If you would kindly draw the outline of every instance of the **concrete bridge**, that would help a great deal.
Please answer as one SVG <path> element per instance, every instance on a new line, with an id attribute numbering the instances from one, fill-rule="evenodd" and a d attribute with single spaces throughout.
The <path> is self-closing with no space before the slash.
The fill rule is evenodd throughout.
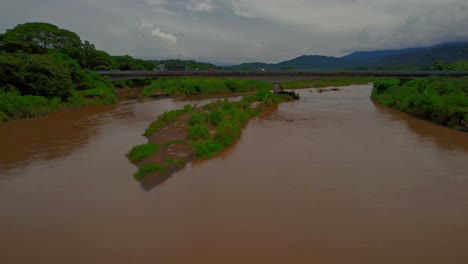
<path id="1" fill-rule="evenodd" d="M 152 79 L 164 77 L 212 77 L 238 79 L 257 80 L 267 81 L 275 83 L 279 83 L 291 81 L 306 80 L 328 77 L 384 77 L 407 78 L 438 76 L 457 77 L 468 76 L 468 71 L 218 71 L 214 72 L 210 71 L 124 71 L 113 70 L 109 71 L 95 71 L 98 73 L 109 78 L 112 81 L 120 80 L 141 79 Z"/>

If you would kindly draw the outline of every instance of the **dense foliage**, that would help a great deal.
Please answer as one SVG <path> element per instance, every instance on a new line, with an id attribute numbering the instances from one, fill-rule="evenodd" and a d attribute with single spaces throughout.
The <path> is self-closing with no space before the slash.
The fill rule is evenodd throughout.
<path id="1" fill-rule="evenodd" d="M 157 67 L 158 63 L 157 62 L 147 61 L 145 60 L 132 58 L 131 56 L 126 55 L 124 56 L 112 56 L 111 58 L 112 64 L 111 62 L 111 67 L 107 69 L 130 70 L 151 70 Z"/>
<path id="2" fill-rule="evenodd" d="M 411 114 L 443 125 L 468 131 L 468 78 L 440 78 L 432 77 L 432 78 L 409 80 L 394 80 L 378 81 L 374 83 L 374 88 L 372 94 L 372 99 L 381 104 L 392 107 Z"/>
<path id="3" fill-rule="evenodd" d="M 48 23 L 25 23 L 8 30 L 4 34 L 0 34 L 0 96 L 3 100 L 0 104 L 0 116 L 2 121 L 19 118 L 35 116 L 58 111 L 63 108 L 71 106 L 76 107 L 115 102 L 117 98 L 112 84 L 91 70 L 108 69 L 112 66 L 112 59 L 106 52 L 97 50 L 94 45 L 86 41 L 82 41 L 77 34 Z"/>

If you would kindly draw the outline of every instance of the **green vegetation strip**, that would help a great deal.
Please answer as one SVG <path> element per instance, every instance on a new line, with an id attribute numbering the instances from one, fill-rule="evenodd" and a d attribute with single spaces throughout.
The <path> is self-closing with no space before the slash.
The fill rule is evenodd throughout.
<path id="1" fill-rule="evenodd" d="M 151 173 L 158 172 L 166 171 L 167 167 L 162 165 L 156 164 L 148 164 L 140 167 L 138 171 L 134 174 L 135 179 L 140 180 L 146 175 Z"/>
<path id="2" fill-rule="evenodd" d="M 431 78 L 412 80 L 387 80 L 375 82 L 372 94 L 372 99 L 378 103 L 406 112 L 418 117 L 430 120 L 436 123 L 461 130 L 468 131 L 468 78 L 447 78 L 431 77 Z"/>
<path id="3" fill-rule="evenodd" d="M 161 78 L 152 81 L 152 84 L 145 87 L 143 94 L 146 96 L 151 96 L 155 94 L 182 95 L 216 94 L 256 91 L 262 89 L 273 89 L 273 84 L 269 82 L 249 80 L 242 80 L 218 78 L 177 77 L 173 77 L 169 78 Z"/>
<path id="4" fill-rule="evenodd" d="M 298 81 L 286 82 L 281 84 L 282 88 L 287 89 L 294 89 L 315 88 L 320 88 L 333 86 L 337 87 L 338 86 L 347 86 L 355 84 L 367 84 L 374 81 L 379 79 L 373 77 L 339 77 L 335 78 L 323 78 L 311 80 Z"/>
<path id="5" fill-rule="evenodd" d="M 128 153 L 128 157 L 133 163 L 137 162 L 158 152 L 158 145 L 153 143 L 146 143 L 148 144 L 144 144 L 136 146 Z"/>

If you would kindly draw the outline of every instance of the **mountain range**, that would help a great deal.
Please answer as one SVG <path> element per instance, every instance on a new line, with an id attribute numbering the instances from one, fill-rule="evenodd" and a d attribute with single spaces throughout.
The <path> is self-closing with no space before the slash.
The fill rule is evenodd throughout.
<path id="1" fill-rule="evenodd" d="M 372 68 L 376 69 L 381 68 L 393 68 L 405 66 L 423 66 L 433 64 L 438 61 L 451 62 L 468 59 L 468 42 L 448 42 L 429 47 L 420 47 L 395 50 L 360 51 L 341 57 L 334 57 L 315 55 L 304 55 L 291 60 L 285 61 L 275 64 L 271 64 L 259 62 L 245 63 L 233 67 L 237 69 L 256 69 L 260 68 L 268 70 L 297 69 L 295 70 L 306 69 L 355 69 L 362 68 L 367 69 Z"/>

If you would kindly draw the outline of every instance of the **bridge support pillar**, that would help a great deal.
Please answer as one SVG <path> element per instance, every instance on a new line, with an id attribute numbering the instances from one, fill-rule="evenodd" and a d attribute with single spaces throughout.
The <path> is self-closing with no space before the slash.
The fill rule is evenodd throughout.
<path id="1" fill-rule="evenodd" d="M 279 83 L 275 83 L 274 86 L 273 92 L 276 94 L 278 94 L 282 89 Z"/>

